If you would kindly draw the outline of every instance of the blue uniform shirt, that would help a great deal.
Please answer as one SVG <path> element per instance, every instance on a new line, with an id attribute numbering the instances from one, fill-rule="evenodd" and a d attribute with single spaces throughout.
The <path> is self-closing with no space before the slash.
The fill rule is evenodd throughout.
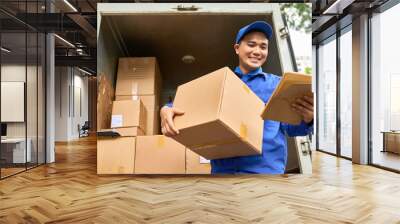
<path id="1" fill-rule="evenodd" d="M 211 160 L 212 173 L 227 173 L 231 174 L 238 173 L 251 173 L 274 174 L 280 174 L 284 173 L 287 160 L 287 143 L 285 133 L 289 136 L 305 136 L 312 132 L 313 128 L 312 123 L 310 126 L 304 122 L 298 125 L 292 125 L 270 120 L 264 120 L 262 153 L 261 155 L 237 157 Z M 247 84 L 252 91 L 266 103 L 269 99 L 279 82 L 281 78 L 272 74 L 264 73 L 261 68 L 252 71 L 246 75 L 243 74 L 239 67 L 236 66 L 235 73 L 243 82 Z"/>
<path id="2" fill-rule="evenodd" d="M 212 169 L 212 173 L 252 173 L 275 174 L 280 174 L 284 173 L 287 160 L 287 145 L 285 133 L 290 136 L 305 136 L 312 132 L 313 126 L 309 125 L 304 122 L 298 125 L 293 125 L 265 119 L 264 124 L 262 152 L 262 155 L 235 157 L 231 158 L 211 160 Z M 261 68 L 252 71 L 246 75 L 243 74 L 239 67 L 236 66 L 235 73 L 243 82 L 247 84 L 252 91 L 266 103 L 269 99 L 279 82 L 281 78 L 272 74 L 264 73 Z"/>

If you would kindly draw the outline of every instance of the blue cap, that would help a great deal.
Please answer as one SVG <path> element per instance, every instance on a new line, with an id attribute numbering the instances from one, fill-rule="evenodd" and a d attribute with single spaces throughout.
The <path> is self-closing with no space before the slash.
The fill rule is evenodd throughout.
<path id="1" fill-rule="evenodd" d="M 237 34 L 235 43 L 238 44 L 244 36 L 248 33 L 252 31 L 258 31 L 264 33 L 268 40 L 271 38 L 272 34 L 272 29 L 271 25 L 264 21 L 256 21 L 240 29 Z"/>

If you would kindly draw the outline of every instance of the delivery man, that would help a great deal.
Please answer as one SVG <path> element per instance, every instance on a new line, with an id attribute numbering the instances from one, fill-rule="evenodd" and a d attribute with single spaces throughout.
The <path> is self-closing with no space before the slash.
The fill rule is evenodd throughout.
<path id="1" fill-rule="evenodd" d="M 278 174 L 284 173 L 287 160 L 287 145 L 285 133 L 292 137 L 295 136 L 304 136 L 310 134 L 313 128 L 313 98 L 308 96 L 303 96 L 292 104 L 292 109 L 303 117 L 303 121 L 298 125 L 291 125 L 277 121 L 265 120 L 264 123 L 262 153 L 261 155 L 237 157 L 211 160 L 211 174 L 224 173 L 228 174 L 243 173 Z M 240 29 L 237 34 L 234 48 L 239 60 L 239 65 L 234 72 L 250 89 L 266 103 L 269 99 L 280 80 L 279 76 L 263 72 L 261 67 L 265 62 L 267 58 L 269 41 L 272 35 L 272 29 L 270 25 L 263 21 L 256 21 Z M 185 114 L 178 108 L 174 108 L 172 104 L 168 104 L 160 110 L 162 133 L 167 136 L 171 136 L 179 134 L 179 130 L 176 129 L 173 122 L 173 117 Z"/>

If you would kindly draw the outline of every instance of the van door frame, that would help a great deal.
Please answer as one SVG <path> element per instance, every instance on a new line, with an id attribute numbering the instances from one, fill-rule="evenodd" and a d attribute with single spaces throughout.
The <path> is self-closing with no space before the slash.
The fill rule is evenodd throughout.
<path id="1" fill-rule="evenodd" d="M 97 21 L 97 37 L 99 41 L 102 19 L 103 16 L 121 15 L 137 15 L 144 14 L 149 15 L 153 14 L 162 15 L 191 14 L 239 14 L 262 15 L 271 14 L 273 22 L 273 34 L 276 39 L 281 70 L 283 72 L 296 70 L 296 64 L 293 60 L 293 53 L 288 42 L 289 34 L 283 20 L 280 9 L 279 4 L 275 3 L 187 3 L 127 3 L 98 3 L 97 8 L 98 12 Z M 288 152 L 294 153 L 297 158 L 300 173 L 307 174 L 312 173 L 311 152 L 309 137 L 302 137 L 288 138 L 288 146 L 293 145 L 295 149 L 288 149 Z M 98 68 L 102 59 L 108 58 L 101 55 L 102 51 L 98 50 Z M 126 45 L 121 38 L 118 45 L 121 52 Z"/>

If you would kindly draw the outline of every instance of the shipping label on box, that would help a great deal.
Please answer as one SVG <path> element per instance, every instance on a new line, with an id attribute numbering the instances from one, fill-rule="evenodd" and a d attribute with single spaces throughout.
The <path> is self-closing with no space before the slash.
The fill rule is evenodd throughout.
<path id="1" fill-rule="evenodd" d="M 195 153 L 191 150 L 190 149 L 186 149 L 186 174 L 210 174 L 211 172 L 211 166 L 210 161 L 205 159 L 204 157 L 200 157 L 199 155 Z"/>
<path id="2" fill-rule="evenodd" d="M 112 115 L 111 122 L 111 128 L 115 128 L 122 127 L 123 125 L 123 115 Z"/>
<path id="3" fill-rule="evenodd" d="M 199 164 L 209 164 L 210 162 L 210 160 L 205 159 L 205 158 L 200 156 L 199 162 L 201 163 Z"/>

